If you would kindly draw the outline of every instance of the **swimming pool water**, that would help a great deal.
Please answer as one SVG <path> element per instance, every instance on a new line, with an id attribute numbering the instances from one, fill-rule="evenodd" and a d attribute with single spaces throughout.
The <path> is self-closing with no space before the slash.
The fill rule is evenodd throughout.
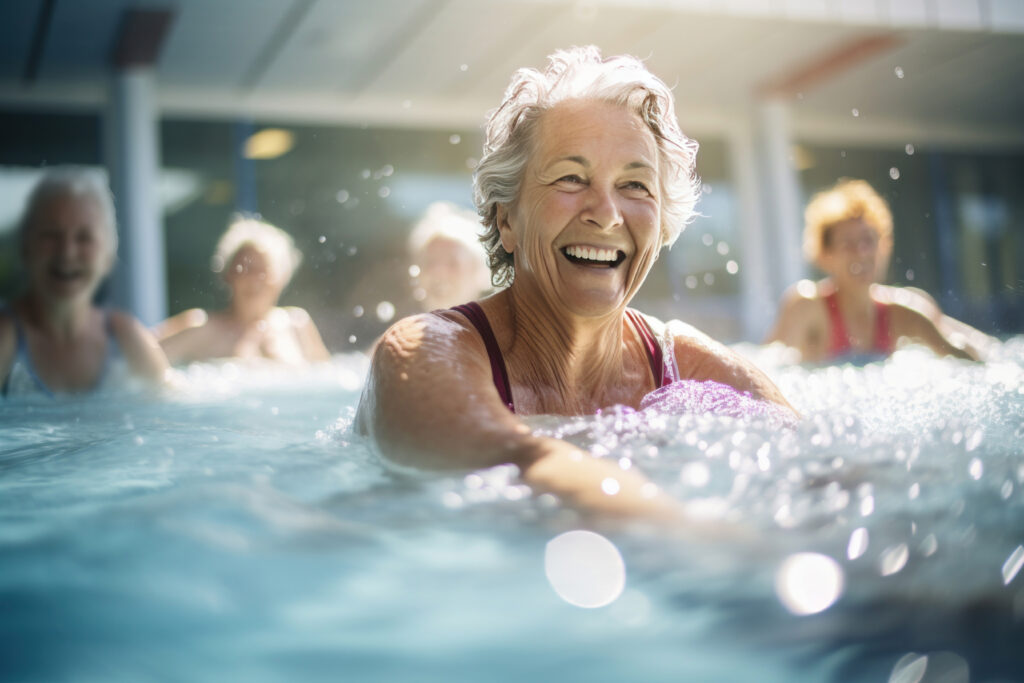
<path id="1" fill-rule="evenodd" d="M 1024 670 L 1024 338 L 1014 338 L 986 366 L 936 358 L 916 348 L 864 367 L 805 368 L 777 365 L 770 349 L 741 348 L 765 367 L 806 418 L 795 430 L 714 416 L 644 415 L 613 411 L 587 419 L 533 418 L 531 425 L 642 471 L 691 506 L 699 532 L 590 524 L 548 496 L 531 496 L 507 467 L 472 473 L 414 474 L 389 471 L 350 429 L 366 358 L 346 355 L 306 373 L 223 365 L 193 365 L 180 391 L 165 400 L 116 393 L 92 400 L 10 402 L 0 407 L 0 681 L 1021 681 Z M 573 589 L 606 606 L 578 608 Z M 586 527 L 601 536 L 561 536 Z"/>

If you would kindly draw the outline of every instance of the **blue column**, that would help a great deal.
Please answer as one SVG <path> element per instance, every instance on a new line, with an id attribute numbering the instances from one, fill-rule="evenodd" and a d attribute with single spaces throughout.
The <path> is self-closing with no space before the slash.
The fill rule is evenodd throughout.
<path id="1" fill-rule="evenodd" d="M 255 162 L 245 155 L 245 146 L 246 142 L 256 129 L 251 121 L 237 121 L 234 127 L 234 153 L 235 175 L 235 207 L 237 211 L 247 214 L 258 214 L 258 196 L 256 184 Z"/>
<path id="2" fill-rule="evenodd" d="M 117 265 L 112 282 L 112 293 L 115 304 L 130 311 L 149 326 L 166 318 L 167 307 L 165 244 L 158 188 L 159 176 L 159 134 L 155 98 L 154 70 L 149 66 L 136 66 L 119 70 L 113 75 L 105 135 L 107 161 L 117 214 L 120 243 Z"/>

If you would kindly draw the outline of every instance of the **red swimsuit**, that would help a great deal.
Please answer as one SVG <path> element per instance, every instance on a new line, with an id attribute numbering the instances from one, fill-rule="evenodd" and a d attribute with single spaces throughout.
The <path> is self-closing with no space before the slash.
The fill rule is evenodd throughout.
<path id="1" fill-rule="evenodd" d="M 461 313 L 472 323 L 483 339 L 491 365 L 493 380 L 499 395 L 510 411 L 515 412 L 507 371 L 502 354 L 487 318 L 480 305 L 474 301 L 449 309 Z M 626 314 L 644 345 L 653 375 L 657 379 L 659 388 L 671 384 L 672 378 L 664 363 L 662 350 L 649 327 L 639 314 L 627 309 Z"/>
<path id="2" fill-rule="evenodd" d="M 826 296 L 824 300 L 828 314 L 830 331 L 827 352 L 828 358 L 835 358 L 853 354 L 860 353 L 853 348 L 838 306 L 838 297 L 835 291 Z M 894 349 L 894 341 L 891 334 L 888 307 L 883 303 L 875 302 L 876 311 L 874 335 L 871 348 L 864 353 L 887 355 L 891 354 Z"/>

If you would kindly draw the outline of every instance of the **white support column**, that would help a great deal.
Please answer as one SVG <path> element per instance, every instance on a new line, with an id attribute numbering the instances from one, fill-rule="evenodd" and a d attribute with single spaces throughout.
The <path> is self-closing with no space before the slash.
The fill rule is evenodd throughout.
<path id="1" fill-rule="evenodd" d="M 739 274 L 741 291 L 742 331 L 745 340 L 758 343 L 764 338 L 773 320 L 777 299 L 774 295 L 772 276 L 774 255 L 770 249 L 771 241 L 766 233 L 767 224 L 764 218 L 757 174 L 757 157 L 755 147 L 753 125 L 735 127 L 728 135 L 728 144 L 732 178 L 737 198 L 742 248 Z"/>
<path id="2" fill-rule="evenodd" d="M 764 188 L 764 209 L 771 228 L 767 248 L 769 262 L 774 264 L 772 295 L 777 298 L 786 287 L 805 276 L 806 270 L 802 255 L 802 211 L 799 179 L 791 157 L 792 144 L 789 106 L 784 100 L 772 99 L 757 104 L 757 117 L 762 163 L 757 166 L 761 174 L 760 187 Z"/>
<path id="3" fill-rule="evenodd" d="M 162 217 L 158 191 L 159 169 L 159 138 L 153 67 L 139 66 L 116 71 L 113 77 L 106 127 L 107 159 L 117 212 L 120 241 L 119 260 L 113 283 L 114 300 L 116 304 L 127 309 L 149 326 L 167 317 L 165 250 Z"/>

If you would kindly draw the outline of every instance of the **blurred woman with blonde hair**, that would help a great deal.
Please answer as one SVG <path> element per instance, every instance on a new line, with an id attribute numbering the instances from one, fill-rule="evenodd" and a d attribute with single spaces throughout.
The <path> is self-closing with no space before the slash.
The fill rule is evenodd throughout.
<path id="1" fill-rule="evenodd" d="M 888 356 L 902 337 L 927 345 L 937 354 L 979 361 L 988 338 L 984 334 L 943 314 L 933 299 L 922 290 L 879 285 L 887 269 L 892 249 L 892 217 L 888 203 L 864 180 L 842 179 L 834 186 L 815 195 L 805 210 L 804 249 L 806 258 L 828 276 L 817 282 L 802 279 L 784 294 L 776 323 L 766 342 L 779 341 L 799 351 L 802 362 L 875 359 Z"/>

